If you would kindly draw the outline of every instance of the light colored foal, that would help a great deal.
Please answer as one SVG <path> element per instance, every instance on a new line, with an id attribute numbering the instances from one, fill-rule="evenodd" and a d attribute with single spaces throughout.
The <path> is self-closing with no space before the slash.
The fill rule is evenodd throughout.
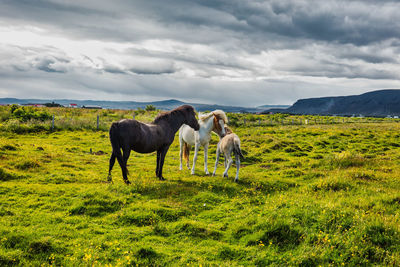
<path id="1" fill-rule="evenodd" d="M 225 162 L 224 167 L 225 165 L 225 170 L 222 177 L 228 177 L 228 171 L 231 166 L 233 162 L 231 155 L 233 151 L 237 167 L 235 182 L 237 182 L 239 178 L 240 161 L 240 157 L 244 158 L 243 157 L 240 147 L 240 140 L 238 136 L 232 132 L 231 128 L 225 127 L 226 135 L 221 138 L 217 146 L 215 168 L 214 166 L 213 176 L 215 176 L 216 171 L 218 164 L 220 153 L 224 153 Z"/>

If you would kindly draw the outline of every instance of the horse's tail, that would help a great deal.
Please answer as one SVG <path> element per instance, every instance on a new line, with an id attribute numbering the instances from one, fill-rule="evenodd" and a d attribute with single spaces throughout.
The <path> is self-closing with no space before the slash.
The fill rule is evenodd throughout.
<path id="1" fill-rule="evenodd" d="M 125 181 L 128 174 L 128 170 L 126 164 L 126 163 L 123 159 L 123 157 L 121 151 L 120 139 L 119 132 L 118 122 L 114 122 L 111 126 L 109 132 L 110 140 L 112 148 L 112 152 L 115 156 L 117 159 L 120 166 L 121 167 L 124 179 Z"/>
<path id="2" fill-rule="evenodd" d="M 243 160 L 244 158 L 244 157 L 241 151 L 240 144 L 240 140 L 236 138 L 234 140 L 234 145 L 233 149 L 235 154 L 240 156 Z"/>
<path id="3" fill-rule="evenodd" d="M 184 141 L 183 149 L 183 153 L 182 155 L 185 161 L 188 162 L 189 160 L 190 149 L 188 145 L 184 140 L 183 143 Z"/>

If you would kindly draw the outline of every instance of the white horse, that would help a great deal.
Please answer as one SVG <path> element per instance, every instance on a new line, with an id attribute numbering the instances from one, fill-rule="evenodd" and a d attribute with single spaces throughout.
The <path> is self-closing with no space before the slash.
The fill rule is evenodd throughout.
<path id="1" fill-rule="evenodd" d="M 207 175 L 209 174 L 207 165 L 208 153 L 208 148 L 211 137 L 211 131 L 213 131 L 220 136 L 225 136 L 225 125 L 228 121 L 226 114 L 221 110 L 215 110 L 213 112 L 199 116 L 199 120 L 198 120 L 200 127 L 199 131 L 195 131 L 190 127 L 186 125 L 182 125 L 179 131 L 180 153 L 180 165 L 179 169 L 182 170 L 182 156 L 186 161 L 186 165 L 188 169 L 190 169 L 189 162 L 189 155 L 191 147 L 195 145 L 195 152 L 193 160 L 193 164 L 191 174 L 195 174 L 195 166 L 197 159 L 198 153 L 200 146 L 204 146 L 204 170 Z"/>
<path id="2" fill-rule="evenodd" d="M 224 153 L 225 162 L 224 167 L 225 165 L 225 170 L 222 177 L 228 177 L 228 171 L 231 166 L 233 162 L 231 155 L 232 151 L 234 153 L 237 169 L 236 173 L 235 182 L 238 182 L 239 177 L 240 161 L 240 157 L 244 158 L 243 157 L 240 146 L 240 140 L 238 136 L 232 132 L 231 128 L 225 127 L 226 135 L 221 138 L 217 146 L 216 155 L 216 160 L 214 170 L 212 175 L 215 176 L 216 171 L 218 164 L 220 153 Z"/>

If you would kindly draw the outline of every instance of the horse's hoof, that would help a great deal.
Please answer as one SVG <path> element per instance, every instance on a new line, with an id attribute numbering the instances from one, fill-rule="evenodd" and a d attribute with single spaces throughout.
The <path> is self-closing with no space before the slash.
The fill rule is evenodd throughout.
<path id="1" fill-rule="evenodd" d="M 126 185 L 128 185 L 132 183 L 128 180 L 126 180 L 124 181 Z"/>
<path id="2" fill-rule="evenodd" d="M 166 179 L 163 177 L 159 177 L 160 182 L 161 181 L 165 181 Z"/>
<path id="3" fill-rule="evenodd" d="M 238 183 L 239 179 L 237 178 L 235 178 L 234 182 Z"/>
<path id="4" fill-rule="evenodd" d="M 224 177 L 228 178 L 228 174 L 223 174 L 223 178 Z"/>

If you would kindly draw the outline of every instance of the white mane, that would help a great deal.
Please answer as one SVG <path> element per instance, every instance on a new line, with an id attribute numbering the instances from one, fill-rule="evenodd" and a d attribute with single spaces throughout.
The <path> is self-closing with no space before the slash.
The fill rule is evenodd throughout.
<path id="1" fill-rule="evenodd" d="M 199 112 L 199 120 L 204 121 L 213 116 L 214 114 L 218 116 L 222 119 L 223 119 L 225 124 L 229 123 L 228 122 L 228 119 L 224 111 L 220 110 L 215 110 L 209 113 L 203 114 L 201 114 Z"/>

